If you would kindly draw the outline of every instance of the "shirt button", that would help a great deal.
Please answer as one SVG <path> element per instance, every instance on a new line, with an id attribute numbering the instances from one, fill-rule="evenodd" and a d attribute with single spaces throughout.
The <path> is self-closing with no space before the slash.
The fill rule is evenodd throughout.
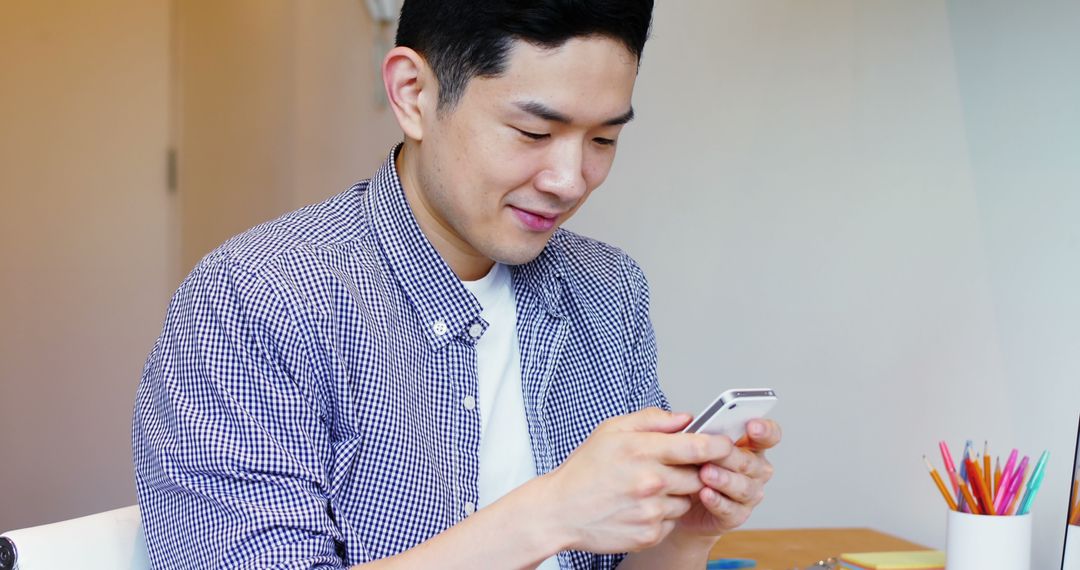
<path id="1" fill-rule="evenodd" d="M 472 338 L 477 339 L 481 336 L 484 330 L 482 325 L 478 323 L 475 323 L 469 327 L 469 334 Z"/>
<path id="2" fill-rule="evenodd" d="M 432 325 L 432 329 L 435 335 L 441 336 L 448 332 L 448 328 L 446 324 L 443 320 L 436 320 Z"/>
<path id="3" fill-rule="evenodd" d="M 468 410 L 473 410 L 476 405 L 476 401 L 475 397 L 471 395 L 468 395 L 464 397 L 462 402 L 465 409 Z"/>
<path id="4" fill-rule="evenodd" d="M 466 515 L 470 515 L 474 513 L 476 509 L 476 507 L 474 503 L 470 502 L 466 502 L 464 505 L 464 510 L 466 514 Z"/>

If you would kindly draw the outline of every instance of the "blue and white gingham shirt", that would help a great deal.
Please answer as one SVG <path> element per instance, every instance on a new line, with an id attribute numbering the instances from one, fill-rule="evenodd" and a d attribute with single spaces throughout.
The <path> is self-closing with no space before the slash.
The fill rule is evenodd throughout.
<path id="1" fill-rule="evenodd" d="M 157 568 L 336 568 L 390 556 L 413 547 L 460 521 L 478 500 L 479 406 L 463 406 L 464 398 L 477 395 L 475 340 L 466 331 L 481 320 L 481 307 L 422 234 L 405 200 L 392 154 L 375 176 L 334 197 L 256 227 L 236 237 L 203 259 L 178 289 L 170 305 L 162 333 L 149 355 L 137 395 L 132 427 L 137 487 L 151 560 Z M 627 255 L 610 246 L 559 229 L 536 260 L 513 268 L 525 409 L 535 462 L 540 473 L 555 469 L 604 419 L 650 406 L 669 407 L 657 383 L 654 332 L 648 315 L 649 293 L 642 271 Z M 613 568 L 622 556 L 561 552 L 562 568 Z"/>

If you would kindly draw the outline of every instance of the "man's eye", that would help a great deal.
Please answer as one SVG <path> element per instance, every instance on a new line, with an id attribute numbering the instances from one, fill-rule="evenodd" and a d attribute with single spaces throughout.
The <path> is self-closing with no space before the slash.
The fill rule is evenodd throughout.
<path id="1" fill-rule="evenodd" d="M 593 139 L 595 143 L 605 146 L 614 146 L 616 141 L 614 139 L 602 138 L 597 137 Z"/>
<path id="2" fill-rule="evenodd" d="M 523 129 L 514 129 L 526 137 L 533 140 L 541 140 L 549 137 L 551 135 L 547 134 L 535 133 L 522 130 Z"/>

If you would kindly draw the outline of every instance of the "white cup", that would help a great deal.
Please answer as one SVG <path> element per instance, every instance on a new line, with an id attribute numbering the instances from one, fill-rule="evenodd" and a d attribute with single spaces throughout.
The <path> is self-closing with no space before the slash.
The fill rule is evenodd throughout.
<path id="1" fill-rule="evenodd" d="M 946 569 L 951 570 L 1031 570 L 1031 558 L 1032 518 L 1030 514 L 1011 516 L 974 515 L 950 510 L 948 514 L 946 550 Z"/>

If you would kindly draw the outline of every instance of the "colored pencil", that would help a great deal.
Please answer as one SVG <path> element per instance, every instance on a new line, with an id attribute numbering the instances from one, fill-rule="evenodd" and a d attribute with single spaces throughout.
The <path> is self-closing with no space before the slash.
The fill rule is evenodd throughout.
<path id="1" fill-rule="evenodd" d="M 995 460 L 994 477 L 993 486 L 991 491 L 991 495 L 992 499 L 996 500 L 999 489 L 1001 484 L 1002 474 L 1002 470 L 1000 462 L 1000 457 L 996 457 Z"/>
<path id="2" fill-rule="evenodd" d="M 948 475 L 952 484 L 954 493 L 959 493 L 959 483 L 954 462 L 946 442 L 943 440 L 939 442 L 939 447 L 943 459 L 946 472 Z"/>
<path id="3" fill-rule="evenodd" d="M 1080 517 L 1080 497 L 1077 497 L 1077 491 L 1080 490 L 1080 479 L 1072 480 L 1072 493 L 1070 497 L 1072 498 L 1072 505 L 1069 511 L 1069 525 L 1077 525 L 1077 517 Z"/>
<path id="4" fill-rule="evenodd" d="M 1031 479 L 1028 484 L 1023 497 L 1017 510 L 1017 514 L 1023 515 L 1028 513 L 1036 495 L 1041 487 L 1045 472 L 1045 467 L 1048 457 L 1048 449 L 1042 454 L 1038 463 L 1033 471 Z"/>
<path id="5" fill-rule="evenodd" d="M 970 490 L 967 482 L 961 482 L 961 492 L 969 509 L 972 514 L 982 514 L 977 502 L 974 498 Z"/>
<path id="6" fill-rule="evenodd" d="M 948 474 L 951 482 L 955 490 L 953 494 L 954 500 L 957 504 L 956 510 L 962 512 L 966 512 L 966 510 L 962 504 L 964 501 L 962 493 L 960 491 L 960 487 L 961 481 L 955 471 Z"/>
<path id="7" fill-rule="evenodd" d="M 1018 456 L 1018 450 L 1014 448 L 1009 455 L 1002 473 L 1001 483 L 998 488 L 999 493 L 1007 490 L 1012 478 L 1016 463 L 1016 460 Z M 1004 489 L 1000 488 L 1004 485 Z"/>
<path id="8" fill-rule="evenodd" d="M 1023 514 L 1023 507 L 1031 492 L 1036 483 L 1036 480 L 1040 478 L 1046 464 L 1048 457 L 1048 450 L 1044 450 L 1031 472 L 1026 484 L 1019 493 L 1021 497 L 1017 511 L 1018 514 Z"/>
<path id="9" fill-rule="evenodd" d="M 1009 499 L 1009 507 L 1006 511 L 1006 515 L 1014 515 L 1021 495 L 1020 489 L 1024 488 L 1031 475 L 1031 469 L 1029 465 L 1022 469 L 1022 476 L 1018 478 L 1015 488 Z"/>
<path id="10" fill-rule="evenodd" d="M 939 489 L 950 509 L 954 511 L 958 510 L 958 506 L 952 495 L 944 483 L 937 470 L 933 468 L 926 456 L 922 456 L 930 474 L 936 485 Z"/>
<path id="11" fill-rule="evenodd" d="M 1007 477 L 1003 478 L 1001 491 L 995 499 L 995 511 L 999 513 L 1005 514 L 1012 500 L 1013 495 L 1017 492 L 1020 482 L 1023 478 L 1029 461 L 1029 459 L 1026 455 L 1020 463 L 1018 468 L 1010 468 L 1011 472 Z"/>
<path id="12" fill-rule="evenodd" d="M 1073 503 L 1071 507 L 1069 519 L 1069 524 L 1074 525 L 1080 524 L 1080 496 L 1078 496 L 1078 491 L 1080 491 L 1080 479 L 1074 480 L 1071 495 Z"/>
<path id="13" fill-rule="evenodd" d="M 975 461 L 969 460 L 968 470 L 970 482 L 975 490 L 976 497 L 979 501 L 984 514 L 994 515 L 993 504 L 989 496 L 989 492 L 985 483 L 985 477 L 979 465 Z"/>
<path id="14" fill-rule="evenodd" d="M 1029 513 L 1032 505 L 1044 479 L 1045 471 L 1044 470 L 1038 474 L 1038 477 L 1034 477 L 1029 489 L 1025 494 L 1017 510 L 1017 515 L 1025 515 Z"/>
<path id="15" fill-rule="evenodd" d="M 955 462 L 947 442 L 943 440 L 938 445 L 944 464 L 944 474 L 936 468 L 927 456 L 923 455 L 923 460 L 932 479 L 950 509 L 960 512 L 993 516 L 1028 515 L 1044 480 L 1049 451 L 1044 450 L 1036 463 L 1027 455 L 1018 462 L 1019 450 L 1013 447 L 1007 457 L 1000 455 L 994 456 L 990 454 L 989 440 L 984 440 L 982 453 L 976 452 L 972 440 L 966 440 L 959 462 Z M 1080 524 L 1080 474 L 1073 480 L 1073 486 L 1067 519 L 1070 525 Z"/>
<path id="16" fill-rule="evenodd" d="M 965 482 L 968 480 L 967 469 L 967 462 L 972 444 L 972 440 L 966 440 L 961 459 L 959 478 L 961 482 Z M 963 496 L 959 502 L 961 510 L 964 512 L 974 512 L 974 509 L 969 509 L 966 500 Z"/>

